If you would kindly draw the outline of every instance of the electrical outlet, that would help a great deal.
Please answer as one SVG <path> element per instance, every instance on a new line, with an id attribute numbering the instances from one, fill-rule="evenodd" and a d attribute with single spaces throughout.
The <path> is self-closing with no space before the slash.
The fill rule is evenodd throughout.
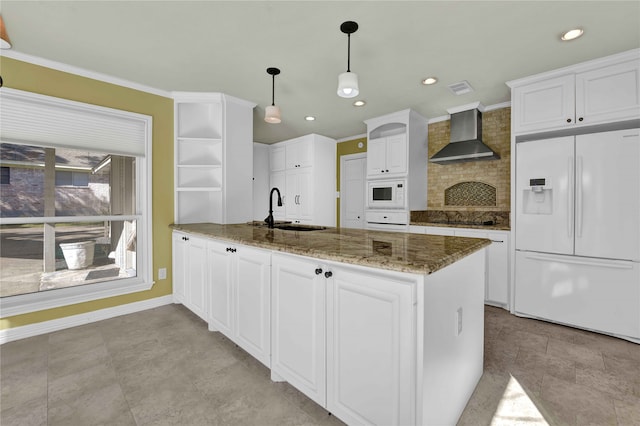
<path id="1" fill-rule="evenodd" d="M 456 312 L 456 334 L 454 335 L 458 336 L 462 333 L 463 325 L 462 319 L 463 317 L 463 311 L 462 307 L 459 307 Z"/>
<path id="2" fill-rule="evenodd" d="M 163 280 L 167 278 L 167 269 L 165 268 L 159 268 L 158 273 L 158 278 L 159 280 Z"/>

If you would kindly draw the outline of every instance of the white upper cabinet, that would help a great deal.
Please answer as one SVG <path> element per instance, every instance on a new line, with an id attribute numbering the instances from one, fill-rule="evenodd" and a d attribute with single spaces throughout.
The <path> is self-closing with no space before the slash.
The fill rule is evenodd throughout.
<path id="1" fill-rule="evenodd" d="M 579 123 L 590 124 L 636 118 L 640 117 L 640 60 L 636 60 L 614 65 L 604 68 L 576 74 L 576 118 Z"/>
<path id="2" fill-rule="evenodd" d="M 330 226 L 336 226 L 336 141 L 326 137 L 314 134 L 304 136 L 274 144 L 270 146 L 271 171 L 270 180 L 270 188 L 278 188 L 283 197 L 283 206 L 278 209 L 275 196 L 273 202 L 274 216 L 275 220 L 284 220 L 300 223 Z"/>
<path id="3" fill-rule="evenodd" d="M 270 153 L 269 157 L 270 161 L 270 171 L 273 172 L 284 171 L 286 167 L 285 154 L 285 146 L 277 146 L 275 147 L 270 147 Z"/>
<path id="4" fill-rule="evenodd" d="M 408 210 L 426 210 L 427 178 L 426 180 L 428 155 L 427 147 L 428 139 L 428 120 L 411 109 L 407 109 L 383 116 L 365 120 L 367 127 L 367 179 L 406 179 L 405 196 L 408 201 Z"/>
<path id="5" fill-rule="evenodd" d="M 575 104 L 574 75 L 569 75 L 538 82 L 514 89 L 513 94 L 515 104 L 514 108 L 518 113 L 515 119 L 517 133 L 561 127 L 573 124 Z"/>
<path id="6" fill-rule="evenodd" d="M 506 83 L 512 88 L 512 121 L 514 134 L 525 134 L 581 127 L 640 118 L 640 61 L 638 49 L 625 53 Z"/>
<path id="7" fill-rule="evenodd" d="M 252 212 L 252 198 L 246 194 L 252 194 L 253 178 L 253 169 L 246 164 L 253 164 L 253 109 L 255 104 L 220 93 L 206 93 L 174 92 L 175 145 L 175 213 L 175 222 L 183 224 L 204 222 L 223 223 L 239 223 L 251 220 Z"/>
<path id="8" fill-rule="evenodd" d="M 367 175 L 376 177 L 390 175 L 394 176 L 407 174 L 407 141 L 406 134 L 398 134 L 396 135 L 374 139 L 370 139 L 368 143 L 367 165 Z"/>
<path id="9" fill-rule="evenodd" d="M 293 140 L 285 145 L 286 156 L 285 154 L 286 162 L 286 169 L 291 169 L 305 167 L 309 167 L 313 165 L 313 152 L 314 148 L 312 143 L 309 143 L 308 138 L 302 137 Z"/>

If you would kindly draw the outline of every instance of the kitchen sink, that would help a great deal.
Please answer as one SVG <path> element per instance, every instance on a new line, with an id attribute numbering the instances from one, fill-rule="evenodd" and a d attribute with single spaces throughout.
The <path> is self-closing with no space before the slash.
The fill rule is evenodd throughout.
<path id="1" fill-rule="evenodd" d="M 288 224 L 277 224 L 273 227 L 280 230 L 295 231 L 301 231 L 305 232 L 312 231 L 322 230 L 326 229 L 326 227 L 320 226 L 304 225 Z"/>

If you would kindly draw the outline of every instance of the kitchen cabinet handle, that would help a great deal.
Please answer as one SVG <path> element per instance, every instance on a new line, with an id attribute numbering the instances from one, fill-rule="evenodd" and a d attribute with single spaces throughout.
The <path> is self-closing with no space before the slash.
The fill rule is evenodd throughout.
<path id="1" fill-rule="evenodd" d="M 331 271 L 326 271 L 328 272 L 324 272 L 326 273 L 324 274 L 326 278 L 329 278 L 333 276 L 331 275 L 333 275 Z"/>
<path id="2" fill-rule="evenodd" d="M 388 173 L 390 171 L 387 169 L 384 171 Z"/>
<path id="3" fill-rule="evenodd" d="M 318 275 L 322 274 L 323 270 L 320 268 L 316 268 L 315 270 L 315 274 Z"/>
<path id="4" fill-rule="evenodd" d="M 189 238 L 188 237 L 184 237 L 183 235 L 182 239 L 185 241 L 189 241 Z"/>
<path id="5" fill-rule="evenodd" d="M 502 243 L 505 241 L 499 240 L 495 240 L 491 239 L 490 241 L 494 243 Z"/>
<path id="6" fill-rule="evenodd" d="M 237 250 L 238 249 L 232 248 L 231 251 L 233 253 L 235 253 Z"/>
<path id="7" fill-rule="evenodd" d="M 571 123 L 572 121 L 571 117 L 570 119 L 569 117 L 566 121 L 568 122 L 566 123 Z"/>
<path id="8" fill-rule="evenodd" d="M 584 119 L 583 117 L 579 117 L 578 121 L 582 122 Z"/>
<path id="9" fill-rule="evenodd" d="M 576 196 L 575 204 L 576 218 L 575 223 L 576 231 L 575 229 L 576 238 L 582 238 L 583 207 L 583 179 L 584 181 L 583 172 L 583 160 L 582 156 L 577 156 L 576 175 Z"/>

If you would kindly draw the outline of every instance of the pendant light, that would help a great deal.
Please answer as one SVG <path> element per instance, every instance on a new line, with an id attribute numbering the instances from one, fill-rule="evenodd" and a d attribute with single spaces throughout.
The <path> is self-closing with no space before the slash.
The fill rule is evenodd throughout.
<path id="1" fill-rule="evenodd" d="M 272 76 L 272 104 L 266 107 L 265 118 L 265 122 L 274 124 L 281 123 L 281 118 L 280 109 L 277 105 L 276 107 L 274 102 L 275 80 L 275 75 L 281 74 L 279 68 L 270 67 L 265 71 Z"/>
<path id="2" fill-rule="evenodd" d="M 337 94 L 341 97 L 346 98 L 353 98 L 359 94 L 358 81 L 357 74 L 350 72 L 350 35 L 358 30 L 358 23 L 351 21 L 346 21 L 340 25 L 340 30 L 348 36 L 348 54 L 347 71 L 339 75 Z"/>
<path id="3" fill-rule="evenodd" d="M 6 31 L 5 25 L 2 17 L 0 14 L 0 48 L 3 49 L 8 49 L 12 48 L 10 40 Z"/>

